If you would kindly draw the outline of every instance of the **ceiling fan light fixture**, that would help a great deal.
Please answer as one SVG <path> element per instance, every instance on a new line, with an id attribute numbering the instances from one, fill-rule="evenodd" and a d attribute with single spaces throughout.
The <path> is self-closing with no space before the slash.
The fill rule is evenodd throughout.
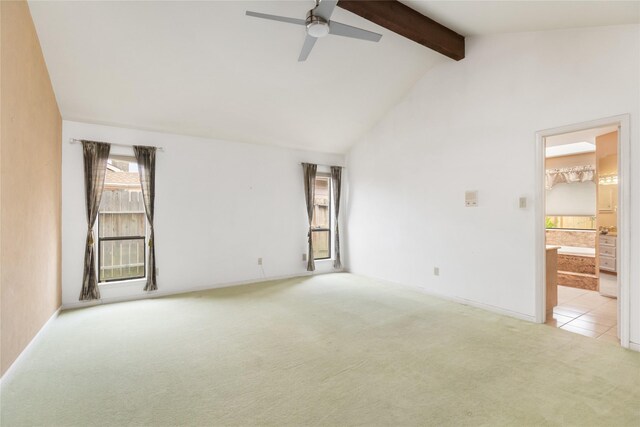
<path id="1" fill-rule="evenodd" d="M 307 34 L 312 37 L 319 38 L 324 37 L 328 35 L 330 30 L 329 23 L 324 19 L 314 15 L 310 14 L 307 18 L 306 23 Z"/>
<path id="2" fill-rule="evenodd" d="M 315 8 L 307 12 L 306 19 L 300 19 L 283 16 L 273 15 L 250 11 L 244 12 L 248 16 L 288 23 L 305 27 L 306 34 L 300 54 L 298 58 L 298 62 L 302 62 L 306 60 L 317 40 L 330 34 L 345 37 L 378 42 L 382 35 L 330 20 L 332 14 L 334 9 L 338 4 L 338 0 L 315 0 Z"/>

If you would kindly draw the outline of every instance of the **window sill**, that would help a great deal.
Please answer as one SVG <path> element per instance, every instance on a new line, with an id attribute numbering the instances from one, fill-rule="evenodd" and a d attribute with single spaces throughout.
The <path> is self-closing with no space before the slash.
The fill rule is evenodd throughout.
<path id="1" fill-rule="evenodd" d="M 98 283 L 99 288 L 100 287 L 113 288 L 127 286 L 137 285 L 146 283 L 146 277 L 143 278 L 131 279 L 117 281 L 103 282 Z"/>

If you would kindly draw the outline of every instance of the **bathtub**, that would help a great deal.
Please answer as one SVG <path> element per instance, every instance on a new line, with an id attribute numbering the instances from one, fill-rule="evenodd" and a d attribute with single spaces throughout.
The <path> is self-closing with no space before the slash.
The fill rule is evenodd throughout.
<path id="1" fill-rule="evenodd" d="M 595 257 L 595 248 L 582 247 L 568 246 L 560 246 L 558 250 L 558 255 L 566 255 L 586 257 Z"/>
<path id="2" fill-rule="evenodd" d="M 596 272 L 596 265 L 595 248 L 568 246 L 559 246 L 557 263 L 558 269 L 558 284 L 562 285 L 591 290 L 598 290 L 598 278 Z"/>
<path id="3" fill-rule="evenodd" d="M 595 247 L 571 246 L 573 242 L 580 244 L 590 245 L 592 236 L 596 236 L 594 232 L 553 231 L 547 230 L 547 247 L 553 247 L 557 248 L 557 281 L 558 285 L 568 286 L 583 289 L 594 290 L 598 290 L 598 280 L 596 264 L 596 252 Z M 561 244 L 566 242 L 570 245 Z"/>

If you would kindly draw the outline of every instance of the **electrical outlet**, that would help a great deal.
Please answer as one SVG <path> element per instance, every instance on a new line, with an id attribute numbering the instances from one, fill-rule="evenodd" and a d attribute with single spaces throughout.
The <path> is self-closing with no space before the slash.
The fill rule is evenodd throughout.
<path id="1" fill-rule="evenodd" d="M 263 259 L 264 258 L 260 257 L 258 259 L 258 265 L 263 265 Z"/>
<path id="2" fill-rule="evenodd" d="M 304 253 L 302 255 L 302 261 L 307 261 L 307 255 L 308 254 Z"/>
<path id="3" fill-rule="evenodd" d="M 439 276 L 439 267 L 434 267 L 433 273 L 435 276 Z"/>

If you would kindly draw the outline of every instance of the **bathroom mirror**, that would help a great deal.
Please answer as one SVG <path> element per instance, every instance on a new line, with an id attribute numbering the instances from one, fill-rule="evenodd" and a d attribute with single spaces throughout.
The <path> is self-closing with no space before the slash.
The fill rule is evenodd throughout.
<path id="1" fill-rule="evenodd" d="M 614 196 L 613 198 L 614 192 L 614 186 L 600 185 L 598 193 L 598 208 L 599 212 L 612 212 L 614 209 Z"/>

